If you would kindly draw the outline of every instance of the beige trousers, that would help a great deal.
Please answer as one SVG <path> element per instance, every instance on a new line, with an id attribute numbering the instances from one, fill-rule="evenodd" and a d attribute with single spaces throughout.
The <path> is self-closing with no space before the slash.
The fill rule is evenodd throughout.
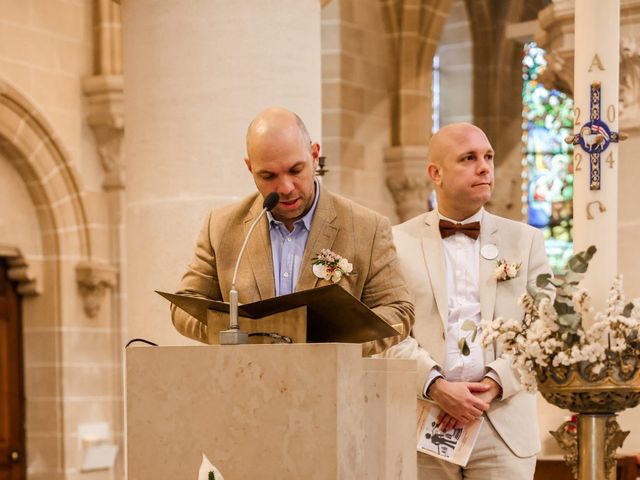
<path id="1" fill-rule="evenodd" d="M 475 447 L 465 468 L 459 466 L 422 453 L 417 453 L 418 480 L 458 480 L 462 479 L 477 480 L 529 480 L 533 479 L 536 461 L 536 456 L 522 458 L 514 455 L 497 433 L 485 416 Z"/>

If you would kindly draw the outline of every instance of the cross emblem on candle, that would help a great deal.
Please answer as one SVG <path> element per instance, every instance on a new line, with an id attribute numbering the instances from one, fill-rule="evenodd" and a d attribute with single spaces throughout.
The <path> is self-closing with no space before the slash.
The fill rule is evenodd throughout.
<path id="1" fill-rule="evenodd" d="M 601 120 L 601 87 L 600 82 L 593 82 L 590 87 L 590 121 L 584 124 L 580 129 L 579 133 L 566 137 L 565 142 L 571 144 L 580 146 L 584 152 L 589 154 L 590 160 L 590 176 L 589 180 L 590 190 L 600 190 L 601 186 L 601 155 L 608 147 L 611 142 L 615 142 L 626 139 L 626 135 L 611 131 L 606 123 Z"/>

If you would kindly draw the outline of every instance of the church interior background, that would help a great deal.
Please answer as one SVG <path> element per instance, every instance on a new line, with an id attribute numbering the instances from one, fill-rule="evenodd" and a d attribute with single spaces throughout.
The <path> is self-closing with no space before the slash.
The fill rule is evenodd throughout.
<path id="1" fill-rule="evenodd" d="M 10 443 L 29 479 L 124 479 L 123 349 L 128 338 L 143 337 L 161 344 L 186 344 L 172 329 L 167 305 L 153 290 L 173 290 L 186 264 L 204 212 L 216 204 L 228 203 L 253 190 L 242 161 L 246 124 L 263 107 L 279 104 L 297 110 L 321 145 L 328 172 L 321 179 L 330 189 L 389 216 L 394 224 L 425 211 L 434 201 L 425 172 L 426 145 L 434 129 L 455 121 L 472 121 L 486 132 L 496 151 L 497 187 L 488 210 L 544 229 L 553 266 L 560 267 L 571 252 L 572 149 L 561 140 L 573 129 L 573 2 L 568 0 L 252 0 L 240 2 L 153 0 L 0 0 L 0 274 L 0 298 L 16 298 L 15 307 L 0 319 L 0 409 L 0 445 Z M 640 259 L 634 239 L 640 238 L 640 217 L 636 181 L 640 173 L 635 147 L 640 143 L 640 0 L 621 0 L 620 127 L 630 138 L 620 145 L 619 265 L 629 298 L 640 297 Z M 120 447 L 112 469 L 88 473 L 80 471 L 92 428 L 101 428 L 104 439 Z M 543 457 L 561 453 L 547 431 L 555 429 L 566 414 L 539 400 L 539 421 L 543 437 Z M 636 413 L 623 412 L 619 424 L 632 432 L 623 450 L 640 453 L 640 422 Z"/>

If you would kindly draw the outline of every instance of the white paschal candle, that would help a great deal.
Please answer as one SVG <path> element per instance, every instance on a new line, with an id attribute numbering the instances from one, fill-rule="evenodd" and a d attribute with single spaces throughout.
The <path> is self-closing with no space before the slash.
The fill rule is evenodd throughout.
<path id="1" fill-rule="evenodd" d="M 592 296 L 592 304 L 596 311 L 602 311 L 605 307 L 608 291 L 618 271 L 618 145 L 615 141 L 618 129 L 619 52 L 620 0 L 579 0 L 575 4 L 574 122 L 574 134 L 579 135 L 584 134 L 574 150 L 574 189 L 573 212 L 574 251 L 579 252 L 591 245 L 597 246 L 597 252 L 590 264 L 588 272 L 582 284 Z M 600 147 L 593 143 L 598 141 L 598 129 L 602 130 L 602 124 L 592 122 L 596 112 L 591 110 L 593 85 L 599 82 L 600 100 L 599 118 L 613 134 L 609 136 L 614 141 L 608 142 L 607 135 L 601 133 Z M 591 152 L 604 148 L 600 153 L 600 189 L 591 189 L 592 180 L 590 172 Z M 591 125 L 591 132 L 582 129 Z"/>

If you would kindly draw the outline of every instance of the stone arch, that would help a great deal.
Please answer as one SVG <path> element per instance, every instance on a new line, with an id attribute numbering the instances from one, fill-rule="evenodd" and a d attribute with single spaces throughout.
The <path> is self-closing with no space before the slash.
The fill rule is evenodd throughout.
<path id="1" fill-rule="evenodd" d="M 38 249 L 27 243 L 23 234 L 13 236 L 9 230 L 0 241 L 0 255 L 8 259 L 10 267 L 9 273 L 18 284 L 19 291 L 22 295 L 22 325 L 24 348 L 24 370 L 27 424 L 26 433 L 29 475 L 45 475 L 55 477 L 63 472 L 65 467 L 65 442 L 64 361 L 65 341 L 63 329 L 64 319 L 76 316 L 76 266 L 90 263 L 92 252 L 88 218 L 78 174 L 50 125 L 29 100 L 9 84 L 0 79 L 0 160 L 17 173 L 12 181 L 22 181 L 25 188 L 19 197 L 34 206 L 29 215 L 35 215 L 37 219 L 30 222 L 21 222 L 17 228 L 27 229 L 28 235 L 40 235 Z"/>
<path id="2" fill-rule="evenodd" d="M 0 147 L 9 161 L 22 176 L 38 213 L 38 219 L 45 239 L 43 243 L 46 255 L 70 254 L 75 251 L 81 260 L 90 260 L 92 255 L 86 209 L 83 202 L 79 177 L 75 168 L 69 161 L 69 157 L 47 121 L 26 98 L 6 82 L 0 79 Z M 76 231 L 75 236 L 66 233 Z M 65 231 L 65 235 L 56 234 Z"/>

